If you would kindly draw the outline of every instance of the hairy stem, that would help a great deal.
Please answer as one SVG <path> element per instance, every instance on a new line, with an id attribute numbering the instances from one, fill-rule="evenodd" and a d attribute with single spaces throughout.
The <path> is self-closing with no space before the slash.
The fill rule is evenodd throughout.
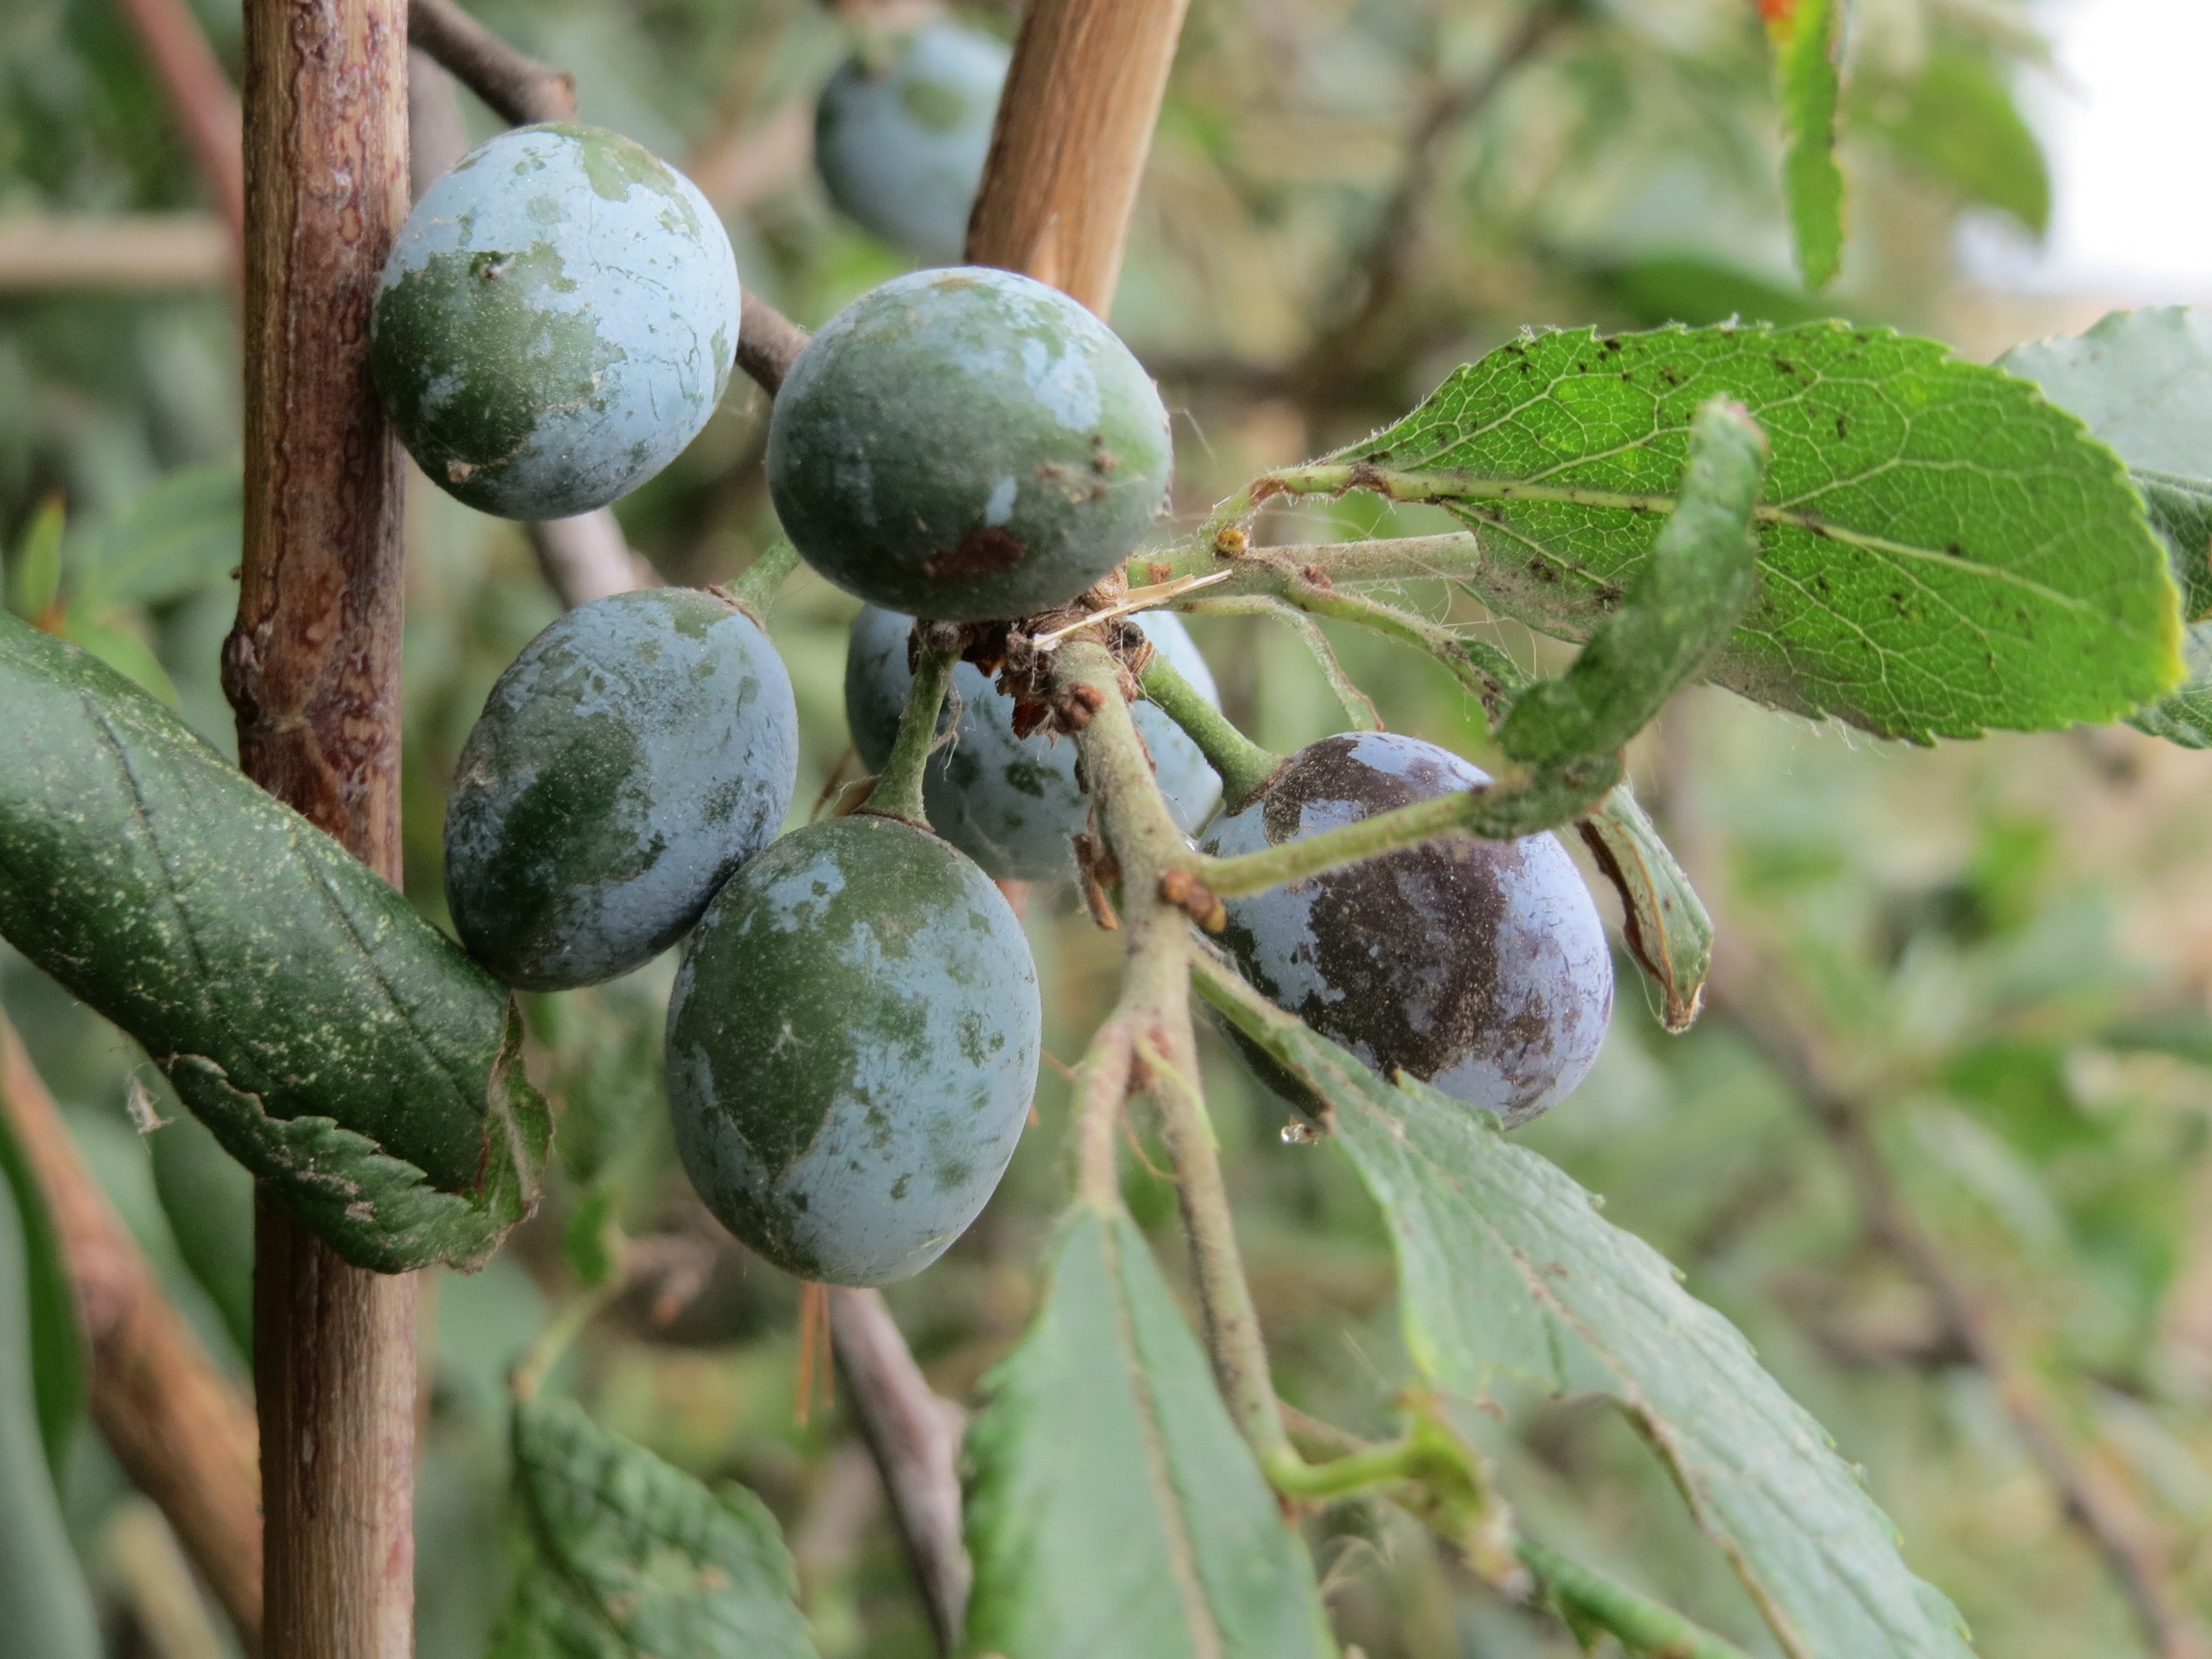
<path id="1" fill-rule="evenodd" d="M 1614 1634 L 1629 1653 L 1659 1659 L 1750 1659 L 1743 1649 L 1603 1573 L 1566 1558 L 1524 1537 L 1516 1545 L 1519 1557 L 1540 1585 L 1544 1598 L 1554 1605 L 1571 1626 L 1595 1626 Z"/>
<path id="2" fill-rule="evenodd" d="M 779 591 L 799 563 L 799 554 L 787 538 L 779 538 L 741 574 L 721 586 L 720 591 L 764 628 Z"/>
<path id="3" fill-rule="evenodd" d="M 926 636 L 919 637 L 914 682 L 900 720 L 891 756 L 864 810 L 878 815 L 898 818 L 923 828 L 928 827 L 924 799 L 925 768 L 937 741 L 939 721 L 957 659 L 957 645 L 933 646 Z"/>
<path id="4" fill-rule="evenodd" d="M 1160 896 L 1161 878 L 1170 870 L 1190 869 L 1193 858 L 1162 793 L 1121 693 L 1118 667 L 1103 646 L 1078 635 L 1061 647 L 1052 658 L 1054 689 L 1079 691 L 1095 710 L 1077 736 L 1085 775 L 1097 801 L 1104 835 L 1120 865 L 1127 954 L 1117 1022 L 1126 1020 L 1138 1083 L 1152 1093 L 1176 1176 L 1181 1212 L 1192 1259 L 1207 1346 L 1224 1399 L 1245 1439 L 1264 1457 L 1289 1446 L 1269 1376 L 1264 1342 L 1241 1261 L 1211 1123 L 1196 1084 L 1199 1070 L 1190 1014 L 1187 917 Z M 1110 1170 L 1091 1130 L 1085 1142 L 1085 1188 L 1110 1179 Z M 1103 1065 L 1085 1079 L 1086 1115 L 1094 1118 L 1109 1082 Z"/>
<path id="5" fill-rule="evenodd" d="M 1250 740 L 1175 668 L 1164 653 L 1155 653 L 1139 680 L 1144 695 L 1189 736 L 1223 781 L 1224 802 L 1234 810 L 1255 795 L 1285 758 Z"/>
<path id="6" fill-rule="evenodd" d="M 1617 755 L 1589 758 L 1520 782 L 1498 782 L 1421 801 L 1333 830 L 1247 854 L 1204 860 L 1197 873 L 1214 896 L 1224 898 L 1255 892 L 1455 832 L 1492 840 L 1512 840 L 1570 823 L 1589 811 L 1620 781 L 1624 769 Z"/>

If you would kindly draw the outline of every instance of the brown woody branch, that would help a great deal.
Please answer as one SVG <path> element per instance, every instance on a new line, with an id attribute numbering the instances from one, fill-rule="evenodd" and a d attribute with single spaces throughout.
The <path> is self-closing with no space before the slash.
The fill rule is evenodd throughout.
<path id="1" fill-rule="evenodd" d="M 957 1461 L 964 1418 L 958 1407 L 932 1392 L 878 1291 L 832 1287 L 829 1295 L 833 1348 L 848 1384 L 848 1401 L 879 1473 L 941 1652 L 956 1653 L 962 1638 L 972 1571 L 962 1539 L 962 1505 Z"/>
<path id="2" fill-rule="evenodd" d="M 67 1261 L 89 1358 L 89 1407 L 93 1419 L 132 1483 L 160 1508 L 251 1654 L 260 1652 L 263 1603 L 261 1527 L 258 1511 L 256 1426 L 252 1405 L 217 1367 L 185 1322 L 164 1296 L 153 1271 L 85 1166 L 48 1092 L 11 1025 L 0 1015 L 0 1103 L 44 1194 Z"/>

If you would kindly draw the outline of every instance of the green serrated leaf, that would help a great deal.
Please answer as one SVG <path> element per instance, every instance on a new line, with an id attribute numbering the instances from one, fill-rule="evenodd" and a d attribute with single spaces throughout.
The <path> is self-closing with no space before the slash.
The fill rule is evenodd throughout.
<path id="1" fill-rule="evenodd" d="M 1601 339 L 1591 330 L 1553 331 L 1518 340 L 1459 370 L 1406 420 L 1323 462 L 1270 476 L 1261 488 L 1328 493 L 1353 487 L 1443 504 L 1474 530 L 1485 557 L 1470 586 L 1492 607 L 1563 638 L 1587 638 L 1648 556 L 1658 515 L 1672 511 L 1696 411 L 1715 395 L 1739 399 L 1766 434 L 1773 455 L 1756 515 L 1760 584 L 1730 641 L 1708 662 L 1707 677 L 1760 702 L 1916 741 L 2112 720 L 2163 694 L 2181 678 L 2179 610 L 2160 546 L 2117 458 L 2023 380 L 1954 358 L 1940 343 L 1830 323 L 1795 328 L 1668 329 Z"/>
<path id="2" fill-rule="evenodd" d="M 1218 1007 L 1334 1107 L 1334 1133 L 1387 1216 L 1400 1266 L 1402 1323 L 1409 1354 L 1433 1386 L 1472 1401 L 1485 1397 L 1496 1374 L 1510 1371 L 1559 1390 L 1598 1390 L 1616 1399 L 1668 1467 L 1698 1522 L 1719 1545 L 1790 1659 L 1971 1659 L 1963 1626 L 1947 1598 L 1911 1574 L 1898 1551 L 1895 1530 L 1821 1429 L 1757 1363 L 1748 1343 L 1722 1316 L 1686 1293 L 1669 1264 L 1638 1238 L 1603 1221 L 1592 1196 L 1545 1158 L 1506 1139 L 1492 1120 L 1409 1078 L 1395 1089 L 1289 1015 L 1229 993 L 1209 968 L 1200 980 Z"/>
<path id="3" fill-rule="evenodd" d="M 1851 102 L 1852 125 L 1879 134 L 1906 164 L 1949 187 L 1965 200 L 1996 208 L 2009 215 L 2038 238 L 2047 229 L 2051 204 L 2050 178 L 2041 144 L 2016 106 L 2003 71 L 1987 51 L 1954 46 L 1933 52 L 1917 77 L 1905 85 L 1877 86 Z"/>
<path id="4" fill-rule="evenodd" d="M 975 1571 L 965 1651 L 1011 1656 L 1084 1654 L 1089 1659 L 1280 1659 L 1333 1655 L 1310 1561 L 1230 1419 L 1200 1352 L 1133 1222 L 1082 1206 L 1064 1221 L 1054 1250 L 1050 1291 L 1029 1333 L 986 1381 L 988 1402 L 971 1426 L 966 1448 L 974 1469 L 965 1529 Z"/>
<path id="5" fill-rule="evenodd" d="M 1698 413 L 1690 438 L 1689 453 L 1674 510 L 1615 610 L 1594 629 L 1581 653 L 1565 676 L 1532 684 L 1516 698 L 1497 735 L 1507 756 L 1532 768 L 1549 767 L 1617 750 L 1644 727 L 1728 636 L 1752 591 L 1756 550 L 1749 526 L 1767 459 L 1765 439 L 1740 406 L 1717 398 Z"/>
<path id="6" fill-rule="evenodd" d="M 74 1285 L 44 1192 L 16 1135 L 10 1114 L 0 1107 L 0 1182 L 12 1196 L 20 1231 L 32 1382 L 40 1434 L 53 1484 L 61 1486 L 70 1438 L 84 1409 L 86 1392 L 85 1358 Z M 12 1033 L 0 1028 L 0 1045 L 14 1041 Z"/>
<path id="7" fill-rule="evenodd" d="M 2128 465 L 2144 497 L 2152 521 L 2166 539 L 2191 621 L 2212 617 L 2212 312 L 2174 307 L 2110 313 L 2084 334 L 2023 343 L 1999 359 L 1998 368 L 2039 385 L 2047 398 L 2076 415 Z"/>
<path id="8" fill-rule="evenodd" d="M 0 1181 L 0 1604 L 7 1621 L 6 1650 L 13 1659 L 99 1659 L 102 1649 L 88 1595 L 65 1528 L 41 1441 L 39 1403 L 33 1372 L 35 1316 L 25 1233 L 11 1181 Z"/>
<path id="9" fill-rule="evenodd" d="M 22 532 L 10 562 L 10 605 L 17 615 L 32 621 L 46 621 L 58 595 L 62 568 L 61 553 L 66 516 L 64 499 L 57 494 L 44 500 Z"/>
<path id="10" fill-rule="evenodd" d="M 519 1066 L 521 1027 L 505 991 L 411 910 L 402 896 L 297 814 L 263 793 L 151 698 L 77 647 L 0 616 L 0 933 L 73 993 L 138 1040 L 219 1140 L 349 1261 L 383 1271 L 480 1261 L 534 1203 L 550 1140 L 549 1113 Z"/>
<path id="11" fill-rule="evenodd" d="M 185 468 L 169 473 L 139 495 L 92 537 L 70 550 L 69 571 L 72 609 L 96 610 L 126 605 L 157 605 L 175 601 L 223 581 L 240 562 L 242 542 L 242 479 L 239 466 L 228 464 Z"/>
<path id="12" fill-rule="evenodd" d="M 2162 738 L 2182 747 L 2198 750 L 2212 748 L 2212 622 L 2200 622 L 2189 627 L 2184 644 L 2188 678 L 2174 691 L 2126 716 L 2127 723 L 2151 736 Z"/>
<path id="13" fill-rule="evenodd" d="M 815 1659 L 816 1651 L 796 1603 L 797 1576 L 774 1518 L 751 1492 L 733 1486 L 719 1496 L 646 1449 L 599 1428 L 568 1401 L 533 1399 L 515 1403 L 513 1428 L 515 1503 L 523 1524 L 526 1555 L 511 1602 L 489 1650 L 489 1659 L 677 1659 L 683 1656 L 743 1656 L 743 1659 Z"/>
<path id="14" fill-rule="evenodd" d="M 1662 990 L 1663 1024 L 1669 1032 L 1683 1032 L 1697 1019 L 1711 963 L 1713 932 L 1710 914 L 1626 782 L 1614 789 L 1595 811 L 1576 826 L 1602 872 L 1622 900 L 1625 942 L 1639 966 Z"/>
<path id="15" fill-rule="evenodd" d="M 1785 149 L 1782 179 L 1799 267 L 1808 289 L 1825 288 L 1839 271 L 1844 239 L 1844 183 L 1835 155 L 1836 118 L 1840 93 L 1840 52 L 1844 0 L 1761 0 L 1776 61 L 1777 89 L 1782 112 Z"/>

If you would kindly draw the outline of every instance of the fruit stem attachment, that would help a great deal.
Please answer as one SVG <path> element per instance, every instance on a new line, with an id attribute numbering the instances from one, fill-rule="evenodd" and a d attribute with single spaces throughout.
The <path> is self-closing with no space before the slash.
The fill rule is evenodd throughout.
<path id="1" fill-rule="evenodd" d="M 1223 781 L 1224 803 L 1235 811 L 1258 793 L 1286 758 L 1250 740 L 1174 667 L 1163 653 L 1155 652 L 1140 675 L 1138 683 L 1146 699 L 1158 707 L 1191 738 Z"/>
<path id="2" fill-rule="evenodd" d="M 901 819 L 922 829 L 929 828 L 924 802 L 925 767 L 937 741 L 939 718 L 950 689 L 960 648 L 957 629 L 924 622 L 916 623 L 916 659 L 913 685 L 901 717 L 891 755 L 863 811 Z M 932 635 L 941 629 L 948 637 L 933 640 Z"/>
<path id="3" fill-rule="evenodd" d="M 1521 781 L 1490 784 L 1424 800 L 1335 829 L 1237 857 L 1204 860 L 1196 874 L 1218 898 L 1237 897 L 1456 832 L 1489 840 L 1512 840 L 1570 823 L 1594 808 L 1623 777 L 1623 763 L 1616 754 L 1582 759 Z"/>
<path id="4" fill-rule="evenodd" d="M 788 538 L 779 538 L 742 573 L 716 590 L 744 611 L 764 628 L 779 590 L 799 563 L 799 554 Z"/>

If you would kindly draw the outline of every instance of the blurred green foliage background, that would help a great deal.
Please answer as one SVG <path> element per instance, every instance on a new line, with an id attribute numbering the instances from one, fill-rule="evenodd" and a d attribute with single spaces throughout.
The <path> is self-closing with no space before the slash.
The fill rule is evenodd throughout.
<path id="1" fill-rule="evenodd" d="M 2145 1651 L 2119 1583 L 2023 1440 L 2015 1401 L 2032 1394 L 2080 1480 L 2110 1495 L 2181 1602 L 2212 1614 L 2212 777 L 2206 760 L 2116 728 L 1912 751 L 1695 693 L 1633 755 L 1636 770 L 1753 976 L 1785 1000 L 1818 1055 L 1825 1093 L 1721 1006 L 1686 1037 L 1664 1036 L 1624 957 L 1619 1019 L 1598 1072 L 1527 1137 L 1679 1265 L 1864 1468 L 1916 1567 L 1960 1603 L 1984 1652 L 2021 1659 Z M 1945 336 L 1986 359 L 2038 319 L 1965 290 L 1953 270 L 1953 228 L 1967 213 L 2043 228 L 2049 185 L 2009 88 L 2039 51 L 2024 10 L 2002 0 L 1866 0 L 1853 34 L 1847 144 L 1853 239 L 1838 293 L 1810 298 L 1790 277 L 1765 46 L 1747 0 L 1592 0 L 1533 30 L 1518 0 L 1194 0 L 1113 319 L 1168 392 L 1186 523 L 1254 472 L 1356 438 L 1415 403 L 1446 370 L 1531 325 L 1851 315 Z M 630 1237 L 638 1283 L 586 1336 L 562 1378 L 603 1422 L 704 1477 L 750 1484 L 783 1520 L 823 1654 L 897 1659 L 930 1646 L 867 1457 L 834 1407 L 797 1420 L 794 1285 L 730 1242 L 689 1195 L 669 1150 L 656 1078 L 667 962 L 608 988 L 532 1001 L 532 1062 L 561 1109 L 562 1170 L 541 1213 L 481 1275 L 439 1277 L 419 1516 L 419 1645 L 424 1659 L 476 1659 L 503 1595 L 501 1374 L 613 1221 Z M 216 656 L 234 601 L 239 403 L 234 302 L 222 285 L 148 289 L 110 279 L 0 288 L 0 532 L 9 599 L 151 684 L 228 752 Z M 809 325 L 904 264 L 833 214 L 805 163 L 812 94 L 845 50 L 853 18 L 797 0 L 499 0 L 478 14 L 518 45 L 577 74 L 582 112 L 685 163 L 726 215 L 746 283 Z M 1284 1394 L 1346 1428 L 1380 1432 L 1402 1379 L 1388 1242 L 1346 1165 L 1278 1133 L 1287 1115 L 1214 1045 L 1207 1080 Z M 106 1188 L 210 1344 L 244 1375 L 251 1259 L 246 1184 L 125 1042 L 0 950 L 0 994 Z M 198 213 L 205 199 L 155 81 L 113 0 L 13 0 L 0 14 L 0 233 L 51 216 Z M 476 516 L 419 482 L 410 495 L 405 757 L 408 892 L 438 919 L 444 786 L 492 678 L 556 611 L 519 527 Z M 1511 1398 L 1469 1419 L 1546 1534 L 1765 1653 L 1770 1639 L 1631 1430 L 1595 1406 Z M 1048 1071 L 1036 1127 L 978 1226 L 891 1302 L 939 1392 L 964 1398 L 1034 1306 L 1043 1235 L 1066 1194 L 1061 1082 Z M 1374 1659 L 1564 1656 L 1572 1643 L 1455 1571 L 1402 1516 L 1349 1503 L 1312 1520 L 1340 1634 Z M 704 436 L 618 513 L 631 543 L 673 581 L 726 579 L 775 535 L 760 468 L 765 403 L 741 376 Z M 1234 717 L 1280 750 L 1337 729 L 1337 705 L 1297 640 L 1254 619 L 1194 619 Z M 183 1659 L 125 1544 L 144 1513 L 89 1430 L 72 1455 L 69 1511 L 118 1653 Z M 840 764 L 845 596 L 802 575 L 775 615 L 806 732 L 800 812 Z M 1109 997 L 1118 954 L 1065 890 L 1037 890 L 1028 916 L 1048 989 L 1048 1048 L 1072 1060 Z M 1337 647 L 1392 725 L 1484 758 L 1482 719 L 1430 661 L 1349 634 Z M 1270 540 L 1428 528 L 1423 515 L 1352 502 L 1270 514 Z M 1127 1163 L 1131 1207 L 1174 1267 L 1173 1193 L 1140 1146 Z M 1438 590 L 1406 597 L 1534 661 L 1557 652 Z M 236 5 L 198 0 L 201 22 L 234 74 Z M 1945 1297 L 1961 1290 L 2010 1368 L 1994 1372 Z M 1899 1206 L 1951 1277 L 1934 1285 L 1883 1206 Z M 152 1087 L 166 1127 L 141 1133 L 125 1106 L 130 1079 Z M 969 16 L 1011 35 L 1011 9 Z"/>

